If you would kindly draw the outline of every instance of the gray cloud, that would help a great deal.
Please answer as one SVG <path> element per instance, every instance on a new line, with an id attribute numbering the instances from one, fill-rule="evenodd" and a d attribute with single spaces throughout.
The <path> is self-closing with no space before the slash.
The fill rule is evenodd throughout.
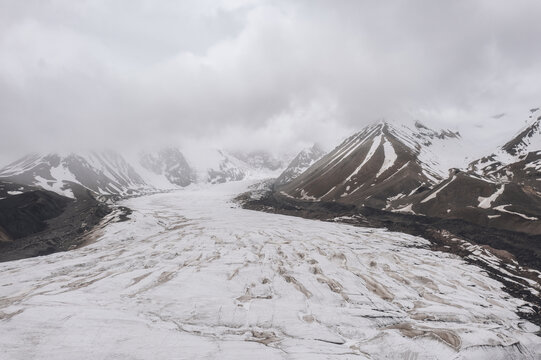
<path id="1" fill-rule="evenodd" d="M 541 47 L 536 45 L 541 35 L 541 4 L 537 1 L 509 1 L 499 0 L 437 2 L 424 0 L 375 2 L 343 1 L 184 1 L 156 2 L 146 1 L 0 1 L 0 124 L 4 135 L 0 147 L 3 159 L 30 151 L 73 146 L 140 146 L 162 143 L 190 144 L 201 140 L 219 146 L 254 148 L 262 147 L 287 149 L 316 140 L 328 144 L 378 118 L 396 119 L 417 118 L 435 126 L 455 128 L 495 143 L 521 126 L 528 108 L 540 105 Z"/>

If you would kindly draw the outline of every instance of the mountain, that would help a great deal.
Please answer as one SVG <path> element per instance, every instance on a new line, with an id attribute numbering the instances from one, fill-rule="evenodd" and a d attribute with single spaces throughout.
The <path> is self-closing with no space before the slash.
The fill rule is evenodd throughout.
<path id="1" fill-rule="evenodd" d="M 465 171 L 456 171 L 447 179 L 425 193 L 402 200 L 401 206 L 396 206 L 394 210 L 443 218 L 460 218 L 477 224 L 534 234 L 541 234 L 541 163 L 541 112 L 537 109 L 532 109 L 529 124 L 506 143 L 491 154 L 470 163 Z"/>
<path id="2" fill-rule="evenodd" d="M 394 204 L 394 211 L 425 215 L 441 218 L 459 218 L 481 225 L 534 234 L 541 234 L 541 163 L 541 112 L 537 109 L 532 109 L 531 122 L 521 131 L 493 153 L 470 163 L 465 171 L 454 170 L 447 179 L 429 190 L 419 194 L 401 199 Z"/>
<path id="3" fill-rule="evenodd" d="M 138 169 L 147 184 L 159 189 L 165 189 L 178 186 L 184 187 L 196 182 L 196 172 L 189 164 L 178 148 L 169 147 L 161 150 L 154 154 L 147 152 L 140 153 L 139 164 L 143 167 Z"/>
<path id="4" fill-rule="evenodd" d="M 151 188 L 127 161 L 116 152 L 110 151 L 103 152 L 92 152 L 81 154 L 59 154 L 55 153 L 46 155 L 32 154 L 24 157 L 12 163 L 0 170 L 0 180 L 16 183 L 27 186 L 35 186 L 58 193 L 65 196 L 73 198 L 74 193 L 71 185 L 76 184 L 102 195 L 131 195 Z"/>
<path id="5" fill-rule="evenodd" d="M 212 167 L 206 169 L 206 181 L 213 184 L 229 182 L 230 181 L 238 181 L 242 180 L 246 177 L 246 173 L 249 166 L 234 156 L 227 153 L 221 150 L 217 150 L 217 155 L 216 164 Z"/>
<path id="6" fill-rule="evenodd" d="M 325 153 L 318 144 L 315 144 L 311 147 L 303 150 L 291 161 L 287 167 L 276 180 L 275 185 L 280 186 L 290 182 L 296 178 L 317 161 L 323 157 Z"/>
<path id="7" fill-rule="evenodd" d="M 442 156 L 444 153 L 460 155 L 461 138 L 459 133 L 447 130 L 435 131 L 418 122 L 412 127 L 392 125 L 384 121 L 367 127 L 347 139 L 340 145 L 291 182 L 277 188 L 282 195 L 312 201 L 335 201 L 379 208 L 386 208 L 393 201 L 433 186 L 447 177 L 449 165 L 463 163 L 465 157 L 456 156 L 453 158 Z"/>
<path id="8" fill-rule="evenodd" d="M 510 140 L 491 154 L 473 162 L 469 165 L 468 169 L 472 172 L 479 174 L 500 182 L 512 182 L 527 186 L 533 190 L 541 194 L 541 110 L 537 108 L 531 110 L 530 118 L 532 119 L 529 124 Z"/>
<path id="9" fill-rule="evenodd" d="M 541 198 L 538 194 L 519 184 L 512 182 L 497 182 L 485 177 L 472 173 L 455 170 L 451 176 L 433 188 L 420 193 L 400 199 L 393 204 L 393 211 L 440 218 L 457 219 L 463 219 L 469 222 L 485 226 L 522 232 L 532 234 L 541 234 Z"/>
<path id="10" fill-rule="evenodd" d="M 155 151 L 140 152 L 137 156 L 125 157 L 114 151 L 76 153 L 53 153 L 45 155 L 31 154 L 12 163 L 0 170 L 0 182 L 17 184 L 18 187 L 36 187 L 53 191 L 59 194 L 73 198 L 73 185 L 77 184 L 99 195 L 117 195 L 121 196 L 141 194 L 151 191 L 177 189 L 197 182 L 214 184 L 251 178 L 271 177 L 281 169 L 284 162 L 265 152 L 238 153 L 234 155 L 222 150 L 206 150 L 189 161 L 179 149 L 174 147 L 168 147 Z"/>
<path id="11" fill-rule="evenodd" d="M 533 234 L 541 234 L 541 124 L 539 109 L 532 113 L 534 119 L 528 126 L 492 154 L 469 164 L 465 164 L 466 152 L 459 134 L 448 130 L 435 131 L 417 122 L 413 127 L 397 126 L 383 122 L 369 126 L 347 139 L 335 149 L 290 182 L 280 184 L 276 189 L 280 196 L 307 201 L 337 202 L 396 212 L 446 219 L 461 219 L 480 225 Z"/>
<path id="12" fill-rule="evenodd" d="M 284 159 L 279 159 L 264 151 L 257 151 L 245 153 L 238 152 L 232 153 L 222 150 L 215 150 L 213 153 L 207 154 L 205 161 L 207 164 L 206 168 L 202 168 L 200 172 L 200 177 L 202 181 L 208 182 L 214 184 L 232 181 L 239 181 L 247 178 L 258 179 L 278 176 L 277 172 L 283 169 L 286 162 Z"/>
<path id="13" fill-rule="evenodd" d="M 269 171 L 273 172 L 282 169 L 287 164 L 282 160 L 277 158 L 265 151 L 254 151 L 252 152 L 243 153 L 241 152 L 236 152 L 234 156 L 248 165 L 252 170 L 261 171 Z"/>

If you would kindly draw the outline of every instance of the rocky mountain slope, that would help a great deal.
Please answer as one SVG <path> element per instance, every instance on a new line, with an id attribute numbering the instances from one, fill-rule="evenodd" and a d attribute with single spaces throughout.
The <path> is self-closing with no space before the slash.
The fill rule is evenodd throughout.
<path id="1" fill-rule="evenodd" d="M 0 179 L 28 186 L 35 186 L 61 194 L 68 197 L 74 198 L 72 184 L 77 184 L 86 188 L 97 194 L 106 195 L 129 195 L 151 188 L 124 158 L 115 152 L 111 151 L 104 152 L 93 152 L 82 154 L 52 154 L 44 155 L 34 154 L 24 157 L 0 170 Z"/>
<path id="2" fill-rule="evenodd" d="M 6 183 L 14 183 L 24 187 L 39 187 L 71 198 L 75 197 L 72 188 L 74 184 L 82 186 L 101 196 L 121 196 L 138 195 L 163 190 L 182 188 L 194 183 L 219 183 L 242 180 L 248 177 L 270 176 L 281 169 L 282 162 L 264 152 L 233 155 L 221 150 L 212 151 L 211 162 L 207 161 L 200 164 L 196 161 L 187 159 L 178 148 L 170 147 L 151 152 L 142 152 L 137 155 L 127 158 L 117 152 L 111 151 L 61 154 L 55 153 L 45 155 L 33 154 L 23 157 L 0 170 L 0 179 Z"/>
<path id="3" fill-rule="evenodd" d="M 411 214 L 450 219 L 462 219 L 484 226 L 493 227 L 532 234 L 541 234 L 541 112 L 536 109 L 532 114 L 532 119 L 530 124 L 494 153 L 467 165 L 464 161 L 466 157 L 459 134 L 449 131 L 434 131 L 418 123 L 413 127 L 399 127 L 384 123 L 369 126 L 348 139 L 290 183 L 278 187 L 277 191 L 280 196 L 307 201 L 336 202 Z M 456 158 L 449 162 L 454 152 Z"/>
<path id="4" fill-rule="evenodd" d="M 401 200 L 395 205 L 394 210 L 444 218 L 461 218 L 482 225 L 541 235 L 541 174 L 541 112 L 537 109 L 533 109 L 530 123 L 514 137 L 491 154 L 469 164 L 465 171 L 455 170 L 447 179 L 428 191 Z"/>
<path id="5" fill-rule="evenodd" d="M 91 190 L 72 182 L 69 189 L 74 198 L 70 198 L 36 187 L 24 186 L 10 182 L 0 181 L 0 213 L 0 262 L 32 257 L 72 249 L 84 241 L 85 235 L 107 215 L 112 211 L 106 204 L 97 200 Z"/>
<path id="6" fill-rule="evenodd" d="M 379 208 L 386 208 L 389 202 L 414 193 L 437 184 L 447 176 L 447 163 L 441 160 L 449 158 L 441 156 L 442 152 L 460 148 L 460 134 L 449 131 L 434 131 L 417 122 L 413 128 L 396 126 L 383 122 L 369 126 L 347 139 L 340 145 L 291 182 L 278 188 L 283 195 L 314 201 L 335 201 L 358 204 Z"/>
<path id="7" fill-rule="evenodd" d="M 541 194 L 541 110 L 537 108 L 531 110 L 530 123 L 515 136 L 493 153 L 471 163 L 468 169 L 472 172 L 482 175 L 499 182 L 512 182 L 529 187 L 534 191 Z"/>
<path id="8" fill-rule="evenodd" d="M 464 219 L 471 222 L 485 226 L 511 230 L 532 234 L 541 234 L 541 198 L 538 194 L 519 184 L 513 182 L 501 183 L 474 174 L 458 171 L 452 176 L 429 190 L 401 199 L 394 203 L 393 211 L 442 218 L 449 218 Z"/>

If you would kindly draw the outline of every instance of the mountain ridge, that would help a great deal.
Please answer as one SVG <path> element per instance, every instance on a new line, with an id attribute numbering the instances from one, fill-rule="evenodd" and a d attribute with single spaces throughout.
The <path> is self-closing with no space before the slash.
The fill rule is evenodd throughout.
<path id="1" fill-rule="evenodd" d="M 537 118 L 500 148 L 499 152 L 468 163 L 465 156 L 462 166 L 446 168 L 440 160 L 446 153 L 461 146 L 461 137 L 459 133 L 446 130 L 435 131 L 418 122 L 412 127 L 402 126 L 398 127 L 385 122 L 370 125 L 348 138 L 327 155 L 290 183 L 277 187 L 277 194 L 284 197 L 315 202 L 335 202 L 369 207 L 382 210 L 443 218 L 461 218 L 481 225 L 541 235 L 541 164 L 541 151 L 537 149 L 537 137 L 541 138 L 540 117 L 533 113 Z"/>

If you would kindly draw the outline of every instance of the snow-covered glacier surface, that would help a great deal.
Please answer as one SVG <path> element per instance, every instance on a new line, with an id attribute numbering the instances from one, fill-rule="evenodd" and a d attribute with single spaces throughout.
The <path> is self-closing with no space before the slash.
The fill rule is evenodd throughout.
<path id="1" fill-rule="evenodd" d="M 537 359 L 541 350 L 537 327 L 517 317 L 514 310 L 523 303 L 502 292 L 500 283 L 453 255 L 428 250 L 426 240 L 403 234 L 243 210 L 230 201 L 247 183 L 229 183 L 221 185 L 186 189 L 178 192 L 130 199 L 124 204 L 135 210 L 129 221 L 107 225 L 92 244 L 70 252 L 0 264 L 0 358 L 7 359 L 378 359 Z"/>

